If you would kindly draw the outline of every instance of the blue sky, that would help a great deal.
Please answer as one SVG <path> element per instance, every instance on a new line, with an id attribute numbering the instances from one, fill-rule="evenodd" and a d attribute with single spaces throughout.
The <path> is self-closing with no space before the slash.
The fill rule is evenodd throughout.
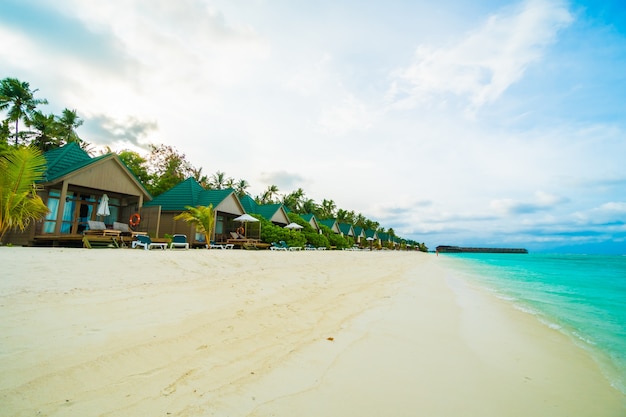
<path id="1" fill-rule="evenodd" d="M 25 80 L 51 103 L 44 110 L 57 113 L 66 107 L 76 109 L 85 122 L 79 133 L 87 141 L 104 148 L 144 150 L 149 143 L 173 145 L 207 175 L 223 170 L 228 176 L 249 181 L 253 196 L 275 183 L 284 194 L 301 187 L 309 199 L 333 199 L 338 207 L 358 212 L 405 237 L 426 243 L 430 248 L 443 244 L 527 247 L 534 251 L 626 253 L 626 7 L 619 1 L 393 1 L 293 1 L 113 0 L 87 3 L 76 0 L 3 0 L 0 4 L 0 35 L 5 46 L 0 53 L 0 74 Z"/>

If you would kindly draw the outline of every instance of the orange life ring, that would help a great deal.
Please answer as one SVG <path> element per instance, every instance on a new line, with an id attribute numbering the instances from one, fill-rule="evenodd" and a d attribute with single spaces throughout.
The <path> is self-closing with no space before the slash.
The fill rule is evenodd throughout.
<path id="1" fill-rule="evenodd" d="M 130 226 L 134 227 L 138 226 L 141 220 L 141 218 L 139 214 L 137 213 L 135 213 L 131 215 L 129 221 Z"/>

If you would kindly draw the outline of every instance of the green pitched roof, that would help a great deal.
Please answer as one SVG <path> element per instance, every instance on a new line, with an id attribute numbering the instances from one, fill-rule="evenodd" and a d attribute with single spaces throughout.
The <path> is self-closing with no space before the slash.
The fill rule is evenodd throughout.
<path id="1" fill-rule="evenodd" d="M 377 238 L 377 232 L 374 230 L 370 229 L 366 229 L 365 232 L 365 236 L 368 237 Z"/>
<path id="2" fill-rule="evenodd" d="M 331 228 L 335 225 L 336 221 L 335 219 L 324 219 L 322 220 L 318 220 L 318 224 L 319 223 L 330 228 Z"/>
<path id="3" fill-rule="evenodd" d="M 186 206 L 195 206 L 199 195 L 205 189 L 193 178 L 191 177 L 186 180 L 178 184 L 167 191 L 159 195 L 152 200 L 144 205 L 147 206 L 161 206 L 162 211 L 184 211 Z"/>
<path id="4" fill-rule="evenodd" d="M 234 190 L 229 188 L 230 189 L 212 190 L 203 190 L 198 196 L 197 200 L 196 205 L 207 206 L 212 204 L 214 208 L 216 207 L 229 196 L 235 192 Z"/>
<path id="5" fill-rule="evenodd" d="M 271 221 L 273 216 L 275 215 L 277 211 L 281 208 L 282 204 L 267 204 L 265 205 L 258 205 L 257 208 L 256 214 L 258 214 Z"/>
<path id="6" fill-rule="evenodd" d="M 242 205 L 246 213 L 249 213 L 258 214 L 256 211 L 258 205 L 254 199 L 250 196 L 247 194 L 243 195 L 245 196 L 239 198 Z"/>
<path id="7" fill-rule="evenodd" d="M 44 154 L 47 164 L 46 172 L 44 181 L 51 182 L 61 177 L 102 159 L 109 155 L 103 155 L 99 157 L 93 158 L 86 152 L 76 143 L 72 142 L 62 147 L 51 150 Z"/>
<path id="8" fill-rule="evenodd" d="M 240 201 L 246 212 L 247 213 L 260 215 L 267 220 L 272 221 L 273 216 L 278 212 L 283 205 L 279 203 L 273 204 L 265 204 L 261 205 L 257 204 L 255 200 L 250 196 L 246 194 L 242 197 L 240 197 Z"/>
<path id="9" fill-rule="evenodd" d="M 345 235 L 349 235 L 352 228 L 352 225 L 347 223 L 339 223 L 338 226 L 340 231 Z"/>
<path id="10" fill-rule="evenodd" d="M 315 217 L 314 214 L 310 213 L 305 213 L 307 214 L 300 214 L 300 217 L 304 220 L 308 222 L 310 222 L 313 217 Z M 317 219 L 316 220 L 317 222 Z"/>
<path id="11" fill-rule="evenodd" d="M 231 195 L 234 191 L 233 189 L 211 190 L 205 190 L 192 176 L 156 197 L 151 201 L 145 204 L 145 206 L 161 206 L 162 211 L 182 211 L 186 210 L 186 206 L 207 206 L 212 204 L 214 208 Z"/>
<path id="12" fill-rule="evenodd" d="M 318 228 L 319 230 L 320 224 L 316 217 L 313 213 L 308 213 L 304 214 L 300 214 L 300 217 L 308 223 L 311 224 L 312 221 L 315 225 L 314 227 L 317 231 Z"/>

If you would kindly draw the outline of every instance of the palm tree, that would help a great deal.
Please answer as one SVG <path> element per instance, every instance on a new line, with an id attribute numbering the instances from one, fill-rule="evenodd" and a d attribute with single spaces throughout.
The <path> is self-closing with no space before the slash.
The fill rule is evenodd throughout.
<path id="1" fill-rule="evenodd" d="M 215 214 L 212 203 L 208 206 L 200 206 L 194 207 L 190 206 L 186 206 L 187 211 L 181 213 L 173 218 L 176 220 L 182 220 L 195 226 L 197 232 L 203 233 L 205 237 L 205 241 L 210 249 L 211 234 L 215 223 Z"/>
<path id="2" fill-rule="evenodd" d="M 274 197 L 278 194 L 279 190 L 278 186 L 274 185 L 270 185 L 260 198 L 261 204 L 270 204 L 274 202 Z"/>
<path id="3" fill-rule="evenodd" d="M 234 188 L 236 192 L 236 194 L 240 197 L 244 196 L 246 193 L 246 189 L 250 187 L 250 184 L 246 181 L 247 180 L 241 179 L 234 184 Z"/>
<path id="4" fill-rule="evenodd" d="M 196 168 L 192 167 L 191 166 L 190 170 L 193 177 L 203 188 L 207 189 L 211 189 L 209 182 L 209 180 L 207 176 L 202 174 L 203 167 Z"/>
<path id="5" fill-rule="evenodd" d="M 9 136 L 11 136 L 11 129 L 9 129 L 9 121 L 7 120 L 3 120 L 0 124 L 0 143 L 3 147 L 7 145 L 9 140 Z"/>
<path id="6" fill-rule="evenodd" d="M 335 214 L 336 206 L 335 202 L 332 200 L 328 200 L 324 199 L 322 202 L 321 207 L 321 215 L 323 219 L 333 218 Z"/>
<path id="7" fill-rule="evenodd" d="M 34 93 L 38 91 L 37 89 L 31 91 L 28 82 L 21 82 L 15 78 L 6 78 L 0 81 L 0 110 L 4 110 L 8 108 L 8 119 L 15 122 L 15 145 L 18 145 L 19 129 L 19 120 L 22 119 L 28 120 L 29 116 L 33 113 L 37 106 L 41 104 L 48 104 L 47 99 L 34 99 Z"/>
<path id="8" fill-rule="evenodd" d="M 225 188 L 227 183 L 229 179 L 224 175 L 226 175 L 224 172 L 218 171 L 216 173 L 211 176 L 210 184 L 213 189 L 215 189 L 220 190 Z"/>
<path id="9" fill-rule="evenodd" d="M 318 206 L 315 202 L 314 200 L 309 198 L 309 199 L 304 200 L 302 203 L 302 212 L 305 213 L 310 213 L 315 214 L 318 210 Z"/>
<path id="10" fill-rule="evenodd" d="M 63 111 L 61 116 L 57 118 L 59 125 L 59 138 L 67 143 L 75 142 L 82 146 L 83 141 L 77 134 L 75 129 L 83 124 L 83 120 L 79 118 L 75 110 L 70 110 L 66 108 Z"/>
<path id="11" fill-rule="evenodd" d="M 35 132 L 30 132 L 34 137 L 31 144 L 44 152 L 54 148 L 59 147 L 58 135 L 59 131 L 59 125 L 53 114 L 45 115 L 39 110 L 33 112 L 31 119 L 27 123 L 28 126 L 35 129 Z"/>
<path id="12" fill-rule="evenodd" d="M 0 243 L 8 231 L 12 229 L 25 230 L 30 222 L 42 219 L 48 212 L 48 208 L 37 194 L 36 182 L 43 178 L 46 167 L 46 161 L 40 150 L 32 147 L 17 147 L 9 150 L 0 157 L 0 196 Z"/>

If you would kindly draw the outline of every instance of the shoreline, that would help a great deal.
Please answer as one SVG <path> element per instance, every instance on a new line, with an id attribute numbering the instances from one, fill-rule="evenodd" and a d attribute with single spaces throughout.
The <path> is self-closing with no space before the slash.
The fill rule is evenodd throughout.
<path id="1" fill-rule="evenodd" d="M 611 352 L 599 346 L 587 336 L 583 334 L 561 317 L 555 316 L 524 299 L 523 295 L 509 295 L 506 288 L 499 287 L 497 280 L 486 282 L 480 275 L 485 274 L 490 275 L 484 271 L 477 273 L 473 266 L 468 270 L 464 264 L 469 260 L 471 266 L 471 260 L 452 258 L 441 258 L 452 263 L 452 268 L 462 275 L 464 280 L 476 287 L 479 291 L 484 292 L 495 298 L 530 316 L 543 325 L 564 335 L 574 344 L 589 354 L 597 364 L 609 382 L 611 386 L 626 396 L 626 389 L 623 370 L 619 365 L 619 359 L 613 358 Z"/>
<path id="2" fill-rule="evenodd" d="M 0 248 L 0 260 L 6 269 L 1 283 L 0 323 L 2 342 L 0 350 L 0 399 L 4 406 L 0 416 L 44 415 L 55 416 L 106 415 L 242 415 L 246 416 L 283 415 L 442 415 L 519 416 L 544 414 L 549 410 L 551 416 L 622 415 L 626 407 L 626 398 L 611 386 L 589 354 L 561 333 L 457 277 L 431 254 L 396 252 L 304 251 L 300 253 L 229 251 L 153 251 L 32 248 Z"/>

